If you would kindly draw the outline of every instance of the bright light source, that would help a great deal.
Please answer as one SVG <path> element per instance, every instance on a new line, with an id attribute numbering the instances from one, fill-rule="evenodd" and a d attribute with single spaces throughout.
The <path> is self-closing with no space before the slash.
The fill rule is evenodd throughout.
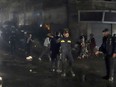
<path id="1" fill-rule="evenodd" d="M 44 25 L 40 24 L 40 28 L 41 27 Z"/>
<path id="2" fill-rule="evenodd" d="M 0 77 L 0 80 L 2 80 L 2 77 Z"/>

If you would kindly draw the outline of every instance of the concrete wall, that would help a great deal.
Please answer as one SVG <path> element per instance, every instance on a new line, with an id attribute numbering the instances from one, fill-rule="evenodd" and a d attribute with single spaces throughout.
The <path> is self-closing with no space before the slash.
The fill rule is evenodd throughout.
<path id="1" fill-rule="evenodd" d="M 96 40 L 97 47 L 98 46 L 100 46 L 102 42 L 102 36 L 103 38 L 102 31 L 106 28 L 108 28 L 111 32 L 111 24 L 107 24 L 99 23 L 93 23 L 88 25 L 90 26 L 88 27 L 92 27 L 87 29 L 89 31 L 90 31 L 88 34 L 89 37 L 90 32 L 93 33 Z"/>
<path id="2" fill-rule="evenodd" d="M 43 16 L 44 20 L 43 18 L 44 22 L 54 23 L 58 23 L 61 24 L 65 22 L 66 22 L 67 18 L 66 7 L 61 7 L 57 8 L 47 9 L 43 11 Z"/>
<path id="3" fill-rule="evenodd" d="M 112 34 L 116 34 L 116 24 L 113 24 L 112 27 Z"/>
<path id="4" fill-rule="evenodd" d="M 85 23 L 78 23 L 72 22 L 71 21 L 70 26 L 71 35 L 73 43 L 76 43 L 78 40 L 80 35 L 85 34 L 83 35 L 87 35 L 87 26 L 89 26 Z"/>

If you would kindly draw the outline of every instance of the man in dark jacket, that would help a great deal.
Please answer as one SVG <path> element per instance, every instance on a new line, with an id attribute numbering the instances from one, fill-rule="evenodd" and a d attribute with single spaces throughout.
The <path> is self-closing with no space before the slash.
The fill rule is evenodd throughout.
<path id="1" fill-rule="evenodd" d="M 108 29 L 104 29 L 106 30 L 103 30 L 103 35 L 104 35 L 101 47 L 100 46 L 99 51 L 96 52 L 96 56 L 97 55 L 102 52 L 103 54 L 104 52 L 105 57 L 106 71 L 106 76 L 105 76 L 102 78 L 110 81 L 113 81 L 114 77 L 113 79 L 114 75 L 114 63 L 113 62 L 115 61 L 113 61 L 116 56 L 116 42 L 110 34 L 110 33 Z"/>
<path id="2" fill-rule="evenodd" d="M 51 55 L 52 69 L 53 73 L 55 71 L 57 71 L 58 67 L 58 58 L 60 47 L 60 43 L 58 41 L 59 37 L 60 38 L 56 32 L 56 35 L 52 36 L 51 39 L 50 47 Z"/>

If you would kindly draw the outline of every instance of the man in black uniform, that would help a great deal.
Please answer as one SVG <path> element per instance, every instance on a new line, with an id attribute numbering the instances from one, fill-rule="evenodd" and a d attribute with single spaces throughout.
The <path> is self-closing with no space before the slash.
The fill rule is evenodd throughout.
<path id="1" fill-rule="evenodd" d="M 100 50 L 96 52 L 96 56 L 97 55 L 102 52 L 103 54 L 104 52 L 105 57 L 106 71 L 106 76 L 105 76 L 102 78 L 110 81 L 113 81 L 114 77 L 113 79 L 114 75 L 114 63 L 113 62 L 115 61 L 113 61 L 116 56 L 116 42 L 112 36 L 111 37 L 110 33 L 108 29 L 104 29 L 106 30 L 103 30 L 103 35 L 104 35 L 102 44 L 100 48 L 98 49 Z"/>
<path id="2" fill-rule="evenodd" d="M 67 30 L 63 32 L 63 39 L 62 37 L 60 41 L 61 43 L 61 51 L 62 65 L 62 75 L 61 76 L 65 77 L 66 75 L 66 61 L 68 61 L 69 67 L 68 68 L 70 71 L 73 77 L 75 77 L 75 75 L 72 69 L 73 61 L 74 63 L 73 57 L 71 51 L 71 41 L 69 37 L 69 32 Z"/>

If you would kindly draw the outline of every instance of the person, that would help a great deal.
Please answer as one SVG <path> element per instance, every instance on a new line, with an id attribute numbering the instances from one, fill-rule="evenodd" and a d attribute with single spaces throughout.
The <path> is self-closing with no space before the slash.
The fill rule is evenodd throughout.
<path id="1" fill-rule="evenodd" d="M 56 35 L 51 38 L 50 49 L 51 53 L 51 57 L 52 69 L 53 72 L 56 71 L 58 72 L 59 70 L 58 71 L 59 67 L 58 69 L 59 64 L 58 66 L 59 61 L 59 57 L 58 57 L 60 53 L 59 51 L 60 49 L 60 43 L 58 41 L 60 37 L 59 38 L 59 34 L 60 33 L 56 32 Z"/>
<path id="2" fill-rule="evenodd" d="M 29 34 L 26 41 L 26 52 L 27 58 L 32 58 L 32 53 L 31 55 L 32 47 L 33 39 L 32 38 L 32 34 Z"/>
<path id="3" fill-rule="evenodd" d="M 44 41 L 44 48 L 45 48 L 39 57 L 38 60 L 41 61 L 43 56 L 44 56 L 46 53 L 49 58 L 49 61 L 51 61 L 50 52 L 50 40 L 52 37 L 51 33 L 48 33 L 47 36 Z"/>
<path id="4" fill-rule="evenodd" d="M 88 51 L 86 42 L 87 40 L 87 39 L 85 35 L 81 35 L 83 36 L 80 36 L 80 55 L 78 57 L 79 59 L 83 58 L 88 57 L 88 53 L 87 55 Z"/>
<path id="5" fill-rule="evenodd" d="M 90 34 L 89 45 L 90 51 L 90 55 L 94 55 L 94 50 L 96 46 L 96 42 L 93 34 Z"/>
<path id="6" fill-rule="evenodd" d="M 103 32 L 103 40 L 100 48 L 99 49 L 95 54 L 97 55 L 101 53 L 104 53 L 105 57 L 106 72 L 106 76 L 105 76 L 102 78 L 110 81 L 113 81 L 114 77 L 114 59 L 116 56 L 116 40 L 114 40 L 108 29 L 104 29 Z"/>
<path id="7" fill-rule="evenodd" d="M 73 77 L 75 77 L 75 73 L 73 72 L 73 68 L 72 68 L 74 61 L 71 51 L 71 43 L 72 43 L 70 38 L 69 33 L 66 29 L 63 33 L 63 39 L 62 37 L 60 41 L 61 45 L 61 56 L 62 60 L 61 58 L 62 62 L 62 72 L 61 76 L 65 77 L 66 75 L 66 68 L 67 70 L 66 65 L 66 61 L 68 61 L 69 68 L 68 66 L 68 68 L 71 73 Z"/>

